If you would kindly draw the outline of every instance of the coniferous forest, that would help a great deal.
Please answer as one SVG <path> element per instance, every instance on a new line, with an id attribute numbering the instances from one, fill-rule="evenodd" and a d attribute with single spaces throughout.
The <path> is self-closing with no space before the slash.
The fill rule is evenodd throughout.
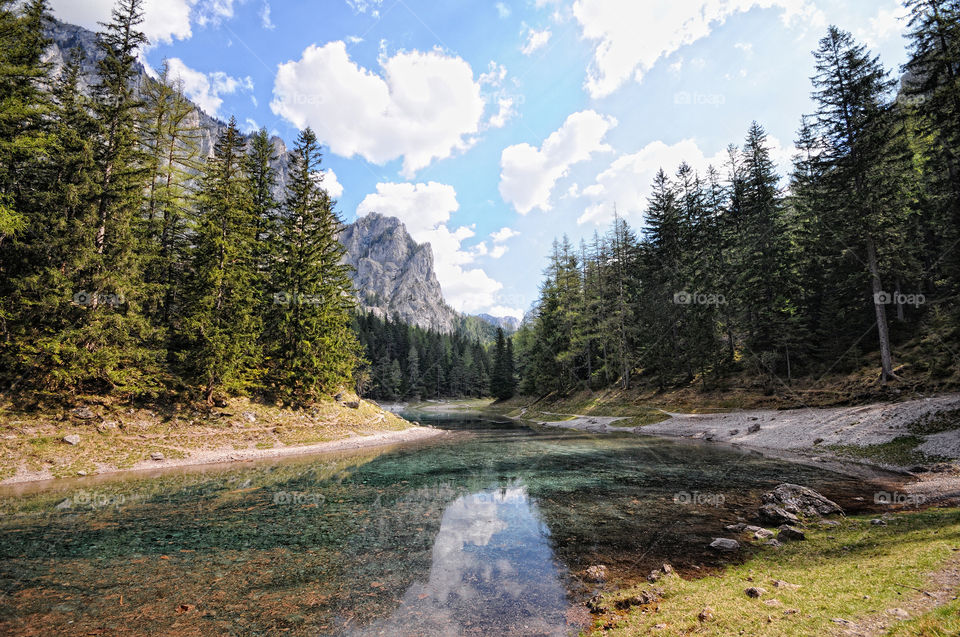
<path id="1" fill-rule="evenodd" d="M 191 390 L 211 403 L 217 393 L 258 394 L 297 405 L 345 387 L 352 390 L 354 371 L 363 355 L 352 324 L 354 308 L 351 283 L 338 237 L 342 224 L 318 176 L 322 153 L 314 132 L 304 129 L 286 160 L 290 176 L 283 199 L 277 200 L 272 148 L 265 129 L 246 139 L 232 119 L 219 135 L 211 158 L 199 156 L 199 131 L 189 123 L 192 106 L 166 72 L 140 90 L 134 86 L 138 50 L 147 42 L 140 30 L 143 0 L 120 0 L 99 37 L 98 83 L 89 91 L 81 90 L 81 60 L 75 55 L 53 80 L 41 57 L 48 44 L 42 34 L 50 15 L 44 0 L 33 0 L 20 9 L 11 0 L 0 2 L 0 68 L 0 205 L 0 365 L 6 384 L 41 395 L 102 394 L 155 397 L 163 391 Z"/>
<path id="2" fill-rule="evenodd" d="M 812 95 L 817 109 L 801 119 L 791 175 L 779 175 L 762 124 L 752 123 L 742 144 L 729 146 L 727 164 L 698 173 L 685 163 L 675 172 L 656 174 L 640 231 L 617 217 L 608 232 L 574 246 L 566 237 L 554 243 L 534 318 L 515 335 L 522 394 L 536 394 L 642 383 L 658 389 L 693 383 L 709 388 L 738 373 L 773 391 L 790 386 L 797 378 L 818 379 L 875 365 L 880 386 L 898 379 L 906 362 L 913 381 L 934 386 L 958 370 L 960 346 L 960 92 L 960 4 L 938 0 L 910 0 L 910 59 L 898 78 L 848 32 L 832 26 L 813 55 Z M 910 361 L 896 360 L 897 349 L 910 350 Z"/>

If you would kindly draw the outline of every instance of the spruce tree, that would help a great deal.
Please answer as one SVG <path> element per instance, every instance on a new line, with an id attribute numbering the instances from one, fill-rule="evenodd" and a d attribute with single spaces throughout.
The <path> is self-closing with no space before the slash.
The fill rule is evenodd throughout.
<path id="1" fill-rule="evenodd" d="M 189 369 L 201 386 L 206 403 L 212 406 L 215 392 L 222 389 L 238 393 L 248 392 L 258 374 L 260 358 L 259 340 L 261 324 L 256 312 L 256 300 L 259 296 L 253 255 L 256 235 L 256 220 L 253 215 L 251 183 L 245 170 L 245 141 L 233 117 L 216 142 L 214 154 L 205 167 L 198 199 L 198 221 L 192 260 L 193 273 L 187 295 L 184 323 L 189 339 L 186 355 Z"/>
<path id="2" fill-rule="evenodd" d="M 318 141 L 312 130 L 308 128 L 301 132 L 296 145 L 289 158 L 290 178 L 277 250 L 278 258 L 271 281 L 275 302 L 272 308 L 268 337 L 271 352 L 270 375 L 274 392 L 295 402 L 302 403 L 316 399 L 323 393 L 336 391 L 339 387 L 352 385 L 351 377 L 358 360 L 358 344 L 350 324 L 354 303 L 348 266 L 342 263 L 344 248 L 338 241 L 341 223 L 326 192 L 321 186 L 320 171 L 321 154 Z"/>

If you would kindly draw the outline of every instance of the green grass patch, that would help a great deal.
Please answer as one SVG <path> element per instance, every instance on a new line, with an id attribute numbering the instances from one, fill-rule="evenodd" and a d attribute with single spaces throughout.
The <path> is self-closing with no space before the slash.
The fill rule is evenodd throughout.
<path id="1" fill-rule="evenodd" d="M 926 415 L 910 424 L 908 428 L 911 433 L 918 435 L 927 435 L 960 429 L 960 410 L 951 410 Z"/>
<path id="2" fill-rule="evenodd" d="M 928 575 L 958 556 L 956 549 L 960 548 L 960 509 L 933 509 L 892 515 L 886 526 L 871 526 L 869 516 L 845 518 L 839 526 L 807 529 L 807 542 L 785 543 L 781 548 L 756 547 L 744 563 L 727 567 L 719 573 L 692 580 L 670 575 L 656 584 L 664 594 L 655 612 L 648 606 L 630 607 L 622 602 L 652 588 L 647 584 L 605 595 L 603 605 L 606 610 L 593 627 L 618 636 L 651 634 L 666 635 L 763 635 L 767 637 L 836 634 L 841 627 L 832 621 L 837 618 L 853 622 L 904 604 L 904 600 L 921 595 L 915 590 L 926 586 Z M 930 632 L 950 610 L 941 609 L 913 622 L 915 629 L 902 635 L 945 635 L 951 632 Z M 749 598 L 744 591 L 751 586 L 767 590 L 759 599 Z M 697 616 L 704 607 L 710 607 L 714 618 L 701 622 Z M 777 588 L 774 579 L 797 586 Z"/>
<path id="3" fill-rule="evenodd" d="M 960 600 L 954 600 L 917 618 L 903 622 L 894 627 L 888 634 L 892 637 L 955 637 L 960 634 Z"/>
<path id="4" fill-rule="evenodd" d="M 840 456 L 863 459 L 892 465 L 903 466 L 917 465 L 947 461 L 948 459 L 938 456 L 927 455 L 916 448 L 924 442 L 924 438 L 914 435 L 909 436 L 902 436 L 886 443 L 862 446 L 850 445 L 831 445 L 823 447 Z"/>

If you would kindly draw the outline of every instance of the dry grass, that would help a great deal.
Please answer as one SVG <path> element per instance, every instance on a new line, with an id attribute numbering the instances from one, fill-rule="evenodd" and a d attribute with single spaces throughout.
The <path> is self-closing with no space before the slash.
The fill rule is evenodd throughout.
<path id="1" fill-rule="evenodd" d="M 25 411 L 9 405 L 0 406 L 0 478 L 8 478 L 22 472 L 42 472 L 53 477 L 77 476 L 80 471 L 92 475 L 99 470 L 128 468 L 158 452 L 169 458 L 182 458 L 198 450 L 220 450 L 263 449 L 311 444 L 342 439 L 351 436 L 406 429 L 411 424 L 367 401 L 354 410 L 332 400 L 320 403 L 308 409 L 296 410 L 234 398 L 224 407 L 210 410 L 198 405 L 178 404 L 163 410 L 116 405 L 102 400 L 84 402 L 96 415 L 90 419 L 80 419 L 67 409 Z M 80 443 L 72 446 L 63 441 L 67 435 L 79 435 Z"/>

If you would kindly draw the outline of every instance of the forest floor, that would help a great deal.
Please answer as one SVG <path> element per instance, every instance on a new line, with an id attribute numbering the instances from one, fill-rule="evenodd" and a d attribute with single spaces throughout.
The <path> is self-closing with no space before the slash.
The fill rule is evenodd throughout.
<path id="1" fill-rule="evenodd" d="M 415 426 L 380 407 L 375 403 L 350 397 L 341 402 L 330 400 L 304 410 L 287 409 L 236 398 L 214 409 L 183 403 L 147 408 L 136 408 L 99 399 L 89 399 L 72 409 L 26 409 L 7 404 L 0 405 L 0 484 L 190 465 L 241 461 L 298 454 L 325 452 L 412 441 L 443 434 L 442 430 Z"/>

